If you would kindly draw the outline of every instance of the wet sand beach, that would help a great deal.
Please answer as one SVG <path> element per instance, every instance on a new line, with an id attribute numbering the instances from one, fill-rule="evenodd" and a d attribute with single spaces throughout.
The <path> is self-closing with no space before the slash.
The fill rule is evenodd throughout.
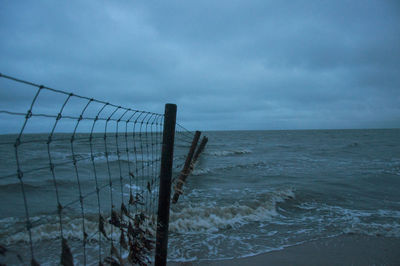
<path id="1" fill-rule="evenodd" d="M 274 251 L 249 257 L 225 260 L 211 261 L 196 261 L 183 263 L 175 262 L 168 263 L 169 266 L 178 265 L 184 266 L 195 265 L 400 265 L 400 239 L 396 238 L 379 236 L 369 236 L 353 234 L 340 235 L 342 236 L 316 240 Z"/>

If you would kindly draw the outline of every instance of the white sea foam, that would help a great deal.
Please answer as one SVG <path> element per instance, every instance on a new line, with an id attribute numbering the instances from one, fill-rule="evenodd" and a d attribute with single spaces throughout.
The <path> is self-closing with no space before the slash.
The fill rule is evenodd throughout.
<path id="1" fill-rule="evenodd" d="M 215 260 L 228 258 L 230 256 L 247 256 L 280 249 L 314 239 L 341 235 L 345 233 L 354 233 L 375 236 L 400 237 L 400 211 L 386 209 L 370 210 L 353 209 L 316 202 L 299 203 L 303 198 L 296 198 L 294 189 L 284 189 L 266 193 L 249 189 L 238 190 L 230 189 L 226 190 L 216 189 L 215 193 L 219 196 L 217 203 L 211 198 L 200 200 L 201 204 L 192 202 L 189 206 L 185 205 L 182 209 L 175 207 L 171 214 L 170 226 L 171 234 L 171 245 L 175 246 L 171 249 L 170 258 L 174 260 L 183 262 L 187 261 L 211 259 Z M 252 195 L 251 199 L 240 200 L 232 204 L 224 203 L 225 196 L 230 194 L 231 196 L 237 194 L 239 199 L 244 195 Z M 188 198 L 192 198 L 208 196 L 205 190 L 197 189 L 188 194 Z M 293 206 L 303 210 L 295 215 Z M 282 201 L 286 205 L 278 205 Z"/>
<path id="2" fill-rule="evenodd" d="M 365 223 L 359 222 L 355 224 L 354 224 L 343 229 L 344 233 L 355 233 L 373 236 L 397 237 L 400 237 L 400 224 L 395 222 L 391 223 L 386 223 L 382 224 L 378 223 Z"/>
<path id="3" fill-rule="evenodd" d="M 211 169 L 207 168 L 195 168 L 192 173 L 193 176 L 196 176 L 205 175 L 211 172 Z"/>
<path id="4" fill-rule="evenodd" d="M 240 149 L 236 150 L 222 150 L 206 151 L 205 153 L 212 156 L 218 156 L 216 157 L 223 156 L 237 155 L 244 154 L 248 154 L 252 153 L 252 151 L 248 149 Z"/>
<path id="5" fill-rule="evenodd" d="M 257 221 L 266 221 L 277 215 L 276 208 L 277 203 L 296 197 L 292 189 L 285 189 L 270 193 L 267 197 L 257 200 L 251 204 L 247 204 L 236 202 L 224 205 L 218 204 L 218 205 L 213 201 L 201 202 L 188 204 L 181 208 L 178 206 L 171 210 L 170 227 L 171 232 L 184 233 L 207 232 L 207 233 L 216 232 L 220 230 L 231 228 L 236 228 L 244 224 Z"/>
<path id="6" fill-rule="evenodd" d="M 340 227 L 339 233 L 356 233 L 374 236 L 379 235 L 389 237 L 400 237 L 400 211 L 380 209 L 376 210 L 364 210 L 350 209 L 339 206 L 334 206 L 326 204 L 318 204 L 314 202 L 312 203 L 304 203 L 298 206 L 299 208 L 316 212 L 313 217 L 303 219 L 312 219 L 316 221 L 322 221 L 327 225 L 331 224 Z"/>
<path id="7" fill-rule="evenodd" d="M 132 189 L 132 191 L 137 192 L 142 192 L 140 191 L 145 190 L 140 186 L 136 186 L 135 184 L 129 185 L 131 184 L 125 184 L 125 188 L 126 187 L 130 189 Z M 129 194 L 126 194 L 126 196 L 129 196 Z"/>

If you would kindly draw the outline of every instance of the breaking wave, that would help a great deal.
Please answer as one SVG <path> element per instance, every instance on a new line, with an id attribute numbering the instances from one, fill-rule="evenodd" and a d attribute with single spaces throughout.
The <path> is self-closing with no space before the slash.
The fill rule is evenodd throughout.
<path id="1" fill-rule="evenodd" d="M 269 193 L 260 199 L 255 200 L 246 204 L 240 202 L 236 202 L 222 206 L 213 202 L 205 202 L 193 203 L 186 205 L 181 209 L 177 206 L 171 210 L 170 227 L 171 232 L 176 233 L 188 233 L 203 232 L 210 233 L 225 229 L 241 227 L 240 226 L 251 222 L 262 221 L 267 221 L 278 214 L 276 210 L 277 204 L 278 203 L 295 197 L 294 191 L 290 189 L 287 189 Z"/>
<path id="2" fill-rule="evenodd" d="M 31 230 L 32 237 L 32 241 L 35 242 L 53 240 L 59 239 L 61 236 L 60 226 L 58 218 L 54 216 L 42 215 L 31 217 L 31 221 L 34 225 Z M 20 218 L 9 217 L 0 220 L 1 227 L 0 228 L 0 238 L 5 240 L 2 244 L 9 245 L 20 243 L 29 243 L 29 238 L 27 232 L 25 229 L 25 218 Z M 77 217 L 63 216 L 62 224 L 63 226 L 63 238 L 81 241 L 83 241 L 84 237 L 82 227 L 83 222 L 82 217 Z M 84 221 L 85 227 L 85 231 L 89 237 L 88 242 L 98 242 L 99 230 L 98 215 L 93 214 L 91 215 L 86 215 Z M 105 219 L 104 225 L 105 233 L 110 237 L 111 235 L 113 239 L 118 239 L 120 236 L 119 230 L 114 229 L 112 234 L 111 225 L 108 221 L 111 217 L 104 217 Z M 155 225 L 149 223 L 146 227 L 148 229 L 155 235 Z M 154 220 L 153 218 L 148 221 Z"/>

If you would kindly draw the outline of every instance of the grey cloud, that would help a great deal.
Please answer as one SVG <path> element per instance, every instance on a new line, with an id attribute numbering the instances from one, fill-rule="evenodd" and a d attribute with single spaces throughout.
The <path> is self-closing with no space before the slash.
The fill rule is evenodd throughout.
<path id="1" fill-rule="evenodd" d="M 53 87 L 139 109 L 162 112 L 164 102 L 178 103 L 180 121 L 195 129 L 240 129 L 396 127 L 400 124 L 400 62 L 400 8 L 396 1 L 207 1 L 198 2 L 180 1 L 133 3 L 129 1 L 110 2 L 106 1 L 93 1 L 61 3 L 49 1 L 26 2 L 3 1 L 0 13 L 0 34 L 5 37 L 0 42 L 1 61 L 0 72 L 17 76 Z M 14 89 L 11 95 L 3 89 L 1 101 L 18 102 L 23 94 Z"/>

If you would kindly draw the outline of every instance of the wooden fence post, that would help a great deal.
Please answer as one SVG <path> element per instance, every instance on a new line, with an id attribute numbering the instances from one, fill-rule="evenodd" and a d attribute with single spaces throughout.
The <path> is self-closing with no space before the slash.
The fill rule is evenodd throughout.
<path id="1" fill-rule="evenodd" d="M 160 180 L 158 210 L 157 221 L 156 244 L 155 265 L 166 265 L 167 258 L 168 238 L 169 217 L 170 209 L 171 186 L 171 182 L 173 162 L 173 156 L 176 120 L 177 106 L 174 104 L 165 104 L 165 110 L 163 134 L 162 152 L 161 159 Z"/>
<path id="2" fill-rule="evenodd" d="M 201 143 L 200 144 L 193 157 L 192 162 L 192 169 L 193 171 L 193 166 L 196 162 L 199 156 L 204 149 L 208 141 L 208 138 L 204 136 L 202 139 Z"/>
<path id="3" fill-rule="evenodd" d="M 201 133 L 200 131 L 196 131 L 193 139 L 191 147 L 187 156 L 186 159 L 183 169 L 178 179 L 176 184 L 175 191 L 172 201 L 172 203 L 176 203 L 178 200 L 181 193 L 182 195 L 182 187 L 186 179 L 190 172 L 191 165 L 193 156 Z"/>

